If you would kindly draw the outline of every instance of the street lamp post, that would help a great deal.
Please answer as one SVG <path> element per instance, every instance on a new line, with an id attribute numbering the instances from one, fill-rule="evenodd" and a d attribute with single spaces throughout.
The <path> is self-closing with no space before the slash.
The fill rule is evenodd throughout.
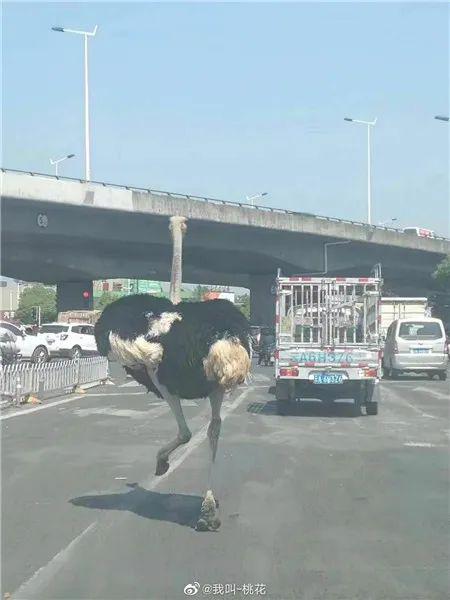
<path id="1" fill-rule="evenodd" d="M 75 30 L 59 27 L 52 27 L 52 30 L 58 32 L 79 34 L 84 36 L 84 94 L 85 116 L 85 178 L 88 182 L 91 178 L 90 151 L 90 132 L 89 109 L 89 92 L 88 69 L 88 37 L 95 37 L 98 27 L 97 24 L 92 32 Z"/>
<path id="2" fill-rule="evenodd" d="M 251 203 L 251 206 L 254 206 L 254 200 L 268 195 L 268 193 L 267 192 L 263 192 L 252 196 L 246 196 L 246 199 L 247 203 Z"/>
<path id="3" fill-rule="evenodd" d="M 58 176 L 58 167 L 59 163 L 60 163 L 75 156 L 75 154 L 70 154 L 57 159 L 50 159 L 50 164 L 55 166 L 55 175 Z"/>
<path id="4" fill-rule="evenodd" d="M 373 121 L 366 121 L 345 117 L 344 120 L 350 122 L 358 123 L 359 124 L 363 124 L 367 126 L 367 146 L 368 168 L 367 193 L 367 218 L 368 224 L 371 224 L 372 218 L 371 211 L 372 213 L 371 204 L 371 140 L 370 131 L 371 127 L 375 126 L 377 119 L 376 117 Z"/>

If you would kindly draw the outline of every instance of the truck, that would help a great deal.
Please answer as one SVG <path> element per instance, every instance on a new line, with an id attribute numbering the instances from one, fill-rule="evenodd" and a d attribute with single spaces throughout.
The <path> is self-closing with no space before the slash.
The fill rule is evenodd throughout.
<path id="1" fill-rule="evenodd" d="M 381 360 L 379 326 L 379 304 L 382 282 L 380 277 L 321 277 L 299 276 L 283 277 L 279 270 L 275 286 L 276 306 L 275 394 L 278 414 L 286 415 L 292 402 L 298 399 L 314 398 L 331 405 L 335 399 L 353 399 L 355 415 L 360 415 L 362 405 L 369 416 L 378 414 L 379 381 L 381 376 Z M 375 311 L 375 322 L 369 327 L 369 308 Z"/>
<path id="2" fill-rule="evenodd" d="M 381 341 L 385 340 L 387 331 L 391 323 L 395 320 L 409 318 L 413 320 L 431 316 L 431 311 L 428 305 L 428 299 L 425 297 L 382 297 L 380 300 L 379 312 L 378 316 L 379 320 L 379 332 Z M 369 326 L 372 330 L 377 316 L 377 310 L 374 303 L 369 310 Z"/>
<path id="3" fill-rule="evenodd" d="M 74 310 L 70 311 L 58 312 L 58 322 L 70 324 L 75 323 L 87 324 L 94 325 L 100 316 L 102 310 Z"/>

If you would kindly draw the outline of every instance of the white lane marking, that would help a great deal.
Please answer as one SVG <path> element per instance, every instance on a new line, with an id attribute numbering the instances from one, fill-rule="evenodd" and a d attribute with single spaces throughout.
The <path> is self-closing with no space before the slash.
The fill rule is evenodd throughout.
<path id="1" fill-rule="evenodd" d="M 144 389 L 146 389 L 142 385 L 133 380 L 119 385 L 117 387 L 123 388 L 124 387 L 138 387 Z"/>
<path id="2" fill-rule="evenodd" d="M 64 548 L 53 557 L 47 564 L 40 568 L 11 595 L 12 599 L 26 599 L 50 583 L 50 581 L 57 573 L 70 559 L 80 541 L 89 533 L 94 530 L 97 525 L 97 520 L 85 529 Z"/>
<path id="3" fill-rule="evenodd" d="M 446 447 L 443 445 L 426 442 L 407 442 L 402 445 L 409 447 L 420 447 L 429 448 L 442 447 Z"/>
<path id="4" fill-rule="evenodd" d="M 416 413 L 423 417 L 428 418 L 435 419 L 435 420 L 440 418 L 438 417 L 430 414 L 423 411 L 400 396 L 397 392 L 393 392 L 392 390 L 389 390 L 390 395 L 395 399 L 395 401 L 404 406 L 406 406 L 410 408 Z"/>
<path id="5" fill-rule="evenodd" d="M 421 392 L 441 400 L 448 400 L 449 398 L 448 394 L 443 393 L 439 391 L 432 389 L 430 389 L 424 386 L 418 386 L 411 389 L 415 392 Z"/>
<path id="6" fill-rule="evenodd" d="M 4 415 L 0 415 L 0 420 L 5 420 L 10 418 L 23 416 L 39 411 L 54 407 L 60 405 L 72 402 L 78 400 L 82 398 L 89 398 L 89 395 L 80 395 L 48 403 L 35 407 L 18 411 Z"/>
<path id="7" fill-rule="evenodd" d="M 100 392 L 98 393 L 89 393 L 90 398 L 91 397 L 100 397 L 109 396 L 107 397 L 117 396 L 124 397 L 124 393 L 120 392 L 115 393 L 107 392 Z M 146 394 L 145 390 L 140 392 L 126 392 L 126 396 L 140 395 L 141 396 L 142 396 Z"/>
<path id="8" fill-rule="evenodd" d="M 140 418 L 145 418 L 151 415 L 151 410 L 142 411 L 138 410 L 128 409 L 117 409 L 113 407 L 93 407 L 89 408 L 81 408 L 73 410 L 73 414 L 80 417 L 92 416 L 93 415 L 104 415 L 117 417 Z"/>
<path id="9" fill-rule="evenodd" d="M 59 571 L 71 558 L 75 547 L 84 536 L 95 529 L 97 522 L 94 522 L 73 540 L 52 559 L 45 565 L 36 571 L 33 576 L 20 586 L 12 595 L 12 600 L 23 600 L 30 597 L 44 587 L 49 584 L 51 579 L 56 576 Z M 181 465 L 196 448 L 206 439 L 207 435 L 208 424 L 206 424 L 192 437 L 188 447 L 183 447 L 179 454 L 175 453 L 169 469 L 164 475 L 158 477 L 154 476 L 145 485 L 146 489 L 151 490 L 158 486 L 160 482 L 164 480 Z M 222 408 L 222 422 L 241 404 L 253 388 L 247 387 L 237 396 L 232 404 Z"/>

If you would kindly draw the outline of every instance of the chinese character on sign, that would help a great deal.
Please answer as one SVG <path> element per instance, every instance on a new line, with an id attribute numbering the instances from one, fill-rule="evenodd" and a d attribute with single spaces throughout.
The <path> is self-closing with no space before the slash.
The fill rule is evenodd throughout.
<path id="1" fill-rule="evenodd" d="M 249 583 L 250 584 L 243 584 L 243 590 L 242 590 L 244 595 L 253 595 L 254 591 L 254 587 L 253 584 Z"/>
<path id="2" fill-rule="evenodd" d="M 214 595 L 223 595 L 224 593 L 224 585 L 222 584 L 213 584 L 212 589 L 213 596 Z"/>
<path id="3" fill-rule="evenodd" d="M 229 583 L 225 584 L 225 594 L 231 594 L 235 595 L 236 591 L 236 585 L 234 584 Z"/>
<path id="4" fill-rule="evenodd" d="M 266 585 L 264 584 L 256 584 L 255 587 L 255 595 L 265 595 L 266 593 Z"/>

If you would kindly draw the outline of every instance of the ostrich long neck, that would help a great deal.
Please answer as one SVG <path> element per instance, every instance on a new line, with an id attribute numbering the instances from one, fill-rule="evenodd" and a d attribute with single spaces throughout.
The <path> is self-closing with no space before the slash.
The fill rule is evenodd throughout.
<path id="1" fill-rule="evenodd" d="M 181 299 L 182 267 L 182 252 L 183 236 L 186 231 L 186 217 L 174 216 L 170 218 L 170 225 L 169 227 L 172 235 L 173 247 L 172 268 L 171 272 L 170 293 L 170 300 L 175 304 L 179 303 Z"/>

